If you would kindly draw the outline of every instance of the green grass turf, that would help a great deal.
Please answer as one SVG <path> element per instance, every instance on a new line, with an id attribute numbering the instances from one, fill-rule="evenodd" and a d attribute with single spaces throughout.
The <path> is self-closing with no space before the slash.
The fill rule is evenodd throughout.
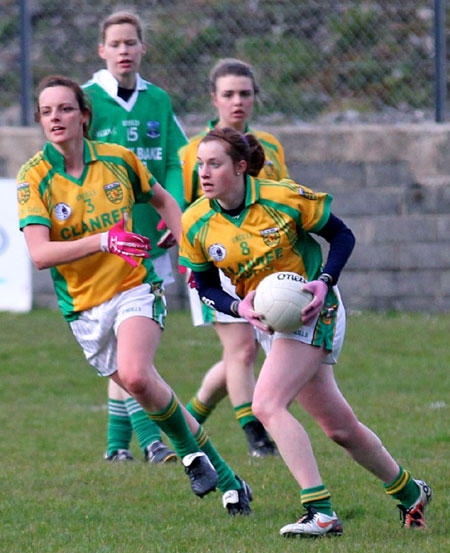
<path id="1" fill-rule="evenodd" d="M 285 540 L 278 535 L 279 528 L 300 516 L 299 489 L 280 459 L 254 460 L 247 455 L 245 437 L 234 420 L 228 400 L 223 401 L 205 426 L 214 443 L 236 471 L 252 485 L 255 497 L 252 517 L 230 518 L 222 508 L 220 492 L 200 500 L 193 495 L 180 463 L 163 466 L 147 466 L 134 438 L 132 449 L 139 462 L 127 464 L 106 464 L 102 459 L 106 436 L 106 384 L 89 366 L 59 313 L 39 309 L 28 314 L 0 313 L 0 553 L 160 553 L 207 553 L 211 552 L 254 553 L 303 551 L 320 552 L 404 552 L 439 553 L 450 550 L 449 528 L 445 523 L 449 508 L 449 382 L 448 378 L 450 315 L 357 314 L 349 316 L 346 343 L 336 370 L 339 385 L 361 419 L 380 435 L 389 451 L 416 477 L 425 479 L 433 486 L 434 498 L 428 513 L 429 528 L 426 532 L 402 530 L 394 501 L 386 496 L 376 479 L 350 460 L 340 448 L 327 439 L 297 405 L 291 408 L 310 433 L 324 480 L 332 493 L 333 506 L 345 524 L 342 538 Z M 220 357 L 220 347 L 212 329 L 193 329 L 188 312 L 171 312 L 157 357 L 157 368 L 186 403 L 197 388 L 204 371 Z"/>

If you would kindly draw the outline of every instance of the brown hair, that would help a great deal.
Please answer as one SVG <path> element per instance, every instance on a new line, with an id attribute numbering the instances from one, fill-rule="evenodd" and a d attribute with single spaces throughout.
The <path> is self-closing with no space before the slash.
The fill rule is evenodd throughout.
<path id="1" fill-rule="evenodd" d="M 106 18 L 100 23 L 100 41 L 104 43 L 106 35 L 107 30 L 111 25 L 129 24 L 133 25 L 136 29 L 137 35 L 140 41 L 143 42 L 143 38 L 142 23 L 140 18 L 135 14 L 131 12 L 125 11 L 120 11 L 114 13 L 110 15 Z"/>
<path id="2" fill-rule="evenodd" d="M 234 58 L 225 58 L 219 60 L 212 69 L 209 75 L 209 86 L 210 92 L 215 93 L 216 91 L 216 83 L 218 78 L 230 75 L 247 77 L 251 79 L 253 86 L 254 94 L 258 94 L 259 89 L 251 66 L 245 62 Z"/>
<path id="3" fill-rule="evenodd" d="M 52 87 L 61 86 L 68 88 L 74 92 L 80 111 L 84 114 L 88 114 L 88 120 L 83 125 L 83 135 L 85 138 L 89 138 L 89 129 L 92 118 L 92 110 L 80 86 L 74 81 L 62 75 L 51 75 L 41 80 L 38 85 L 37 90 L 36 111 L 35 109 L 34 118 L 36 122 L 40 122 L 41 114 L 40 116 L 39 101 L 40 95 L 44 89 Z"/>
<path id="4" fill-rule="evenodd" d="M 221 129 L 212 129 L 200 142 L 210 142 L 216 140 L 223 140 L 226 144 L 226 150 L 235 165 L 242 160 L 246 160 L 247 166 L 246 173 L 255 177 L 259 174 L 264 165 L 265 159 L 265 155 L 263 147 L 253 134 L 249 134 L 243 135 L 237 131 L 231 128 L 225 128 Z"/>

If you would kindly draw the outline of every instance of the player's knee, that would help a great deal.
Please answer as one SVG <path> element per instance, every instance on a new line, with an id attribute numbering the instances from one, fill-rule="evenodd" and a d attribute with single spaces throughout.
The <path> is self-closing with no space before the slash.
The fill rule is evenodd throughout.
<path id="1" fill-rule="evenodd" d="M 325 428 L 324 430 L 327 436 L 336 443 L 341 446 L 345 448 L 348 443 L 349 439 L 349 435 L 348 431 L 344 428 Z"/>
<path id="2" fill-rule="evenodd" d="M 135 397 L 139 397 L 144 395 L 148 388 L 148 379 L 143 375 L 136 373 L 132 373 L 121 376 L 122 381 L 128 392 L 130 394 Z"/>
<path id="3" fill-rule="evenodd" d="M 265 398 L 260 395 L 255 395 L 253 399 L 252 406 L 252 410 L 254 414 L 257 418 L 266 428 L 270 427 L 271 423 L 276 417 L 279 408 L 275 403 L 271 402 L 269 398 Z"/>
<path id="4" fill-rule="evenodd" d="M 337 444 L 343 448 L 347 448 L 352 446 L 357 438 L 359 430 L 358 428 L 358 424 L 353 424 L 352 422 L 348 422 L 350 423 L 338 426 L 333 425 L 323 428 L 327 436 Z"/>

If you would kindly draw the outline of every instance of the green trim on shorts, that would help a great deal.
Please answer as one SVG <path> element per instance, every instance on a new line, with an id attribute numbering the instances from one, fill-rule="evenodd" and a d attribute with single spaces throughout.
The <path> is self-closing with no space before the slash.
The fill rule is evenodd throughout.
<path id="1" fill-rule="evenodd" d="M 204 324 L 212 324 L 216 322 L 217 318 L 216 314 L 216 310 L 208 306 L 202 302 L 201 304 L 203 321 Z"/>
<path id="2" fill-rule="evenodd" d="M 333 289 L 330 289 L 327 294 L 323 308 L 318 318 L 314 332 L 312 343 L 312 345 L 320 347 L 323 346 L 328 351 L 333 351 L 333 342 L 336 329 L 338 308 L 339 306 L 339 301 Z"/>
<path id="3" fill-rule="evenodd" d="M 152 308 L 152 319 L 156 321 L 163 331 L 167 314 L 167 310 L 164 288 L 161 282 L 155 283 L 149 283 L 151 288 L 150 293 L 154 295 L 155 297 Z"/>

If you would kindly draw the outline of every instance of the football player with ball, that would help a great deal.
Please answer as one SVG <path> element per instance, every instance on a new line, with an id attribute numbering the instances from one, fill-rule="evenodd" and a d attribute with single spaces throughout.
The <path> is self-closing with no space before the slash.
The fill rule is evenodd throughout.
<path id="1" fill-rule="evenodd" d="M 180 247 L 180 262 L 192 269 L 201 299 L 219 311 L 248 320 L 265 338 L 262 342 L 267 354 L 256 385 L 252 407 L 254 413 L 274 439 L 282 457 L 301 489 L 300 499 L 305 511 L 299 520 L 280 529 L 282 536 L 342 535 L 342 523 L 333 509 L 329 492 L 321 477 L 308 435 L 300 423 L 288 410 L 294 399 L 313 417 L 328 436 L 347 451 L 352 458 L 380 480 L 386 492 L 398 502 L 405 527 L 425 528 L 424 512 L 431 499 L 431 490 L 425 482 L 413 479 L 393 458 L 376 435 L 358 420 L 337 386 L 333 372 L 343 341 L 345 330 L 345 313 L 336 284 L 354 246 L 353 232 L 329 210 L 333 198 L 325 193 L 317 193 L 288 179 L 277 182 L 255 178 L 264 163 L 264 150 L 253 135 L 242 135 L 232 129 L 213 129 L 201 141 L 198 148 L 199 175 L 204 196 L 184 212 L 182 220 L 183 231 Z M 253 306 L 256 287 L 269 273 L 286 272 L 300 274 L 307 282 L 301 286 L 314 296 L 301 313 L 300 329 L 292 332 L 273 332 Z M 241 300 L 237 300 L 222 290 L 219 277 L 219 268 L 231 279 Z M 329 242 L 329 254 L 324 264 L 319 243 L 312 237 L 313 232 Z"/>

